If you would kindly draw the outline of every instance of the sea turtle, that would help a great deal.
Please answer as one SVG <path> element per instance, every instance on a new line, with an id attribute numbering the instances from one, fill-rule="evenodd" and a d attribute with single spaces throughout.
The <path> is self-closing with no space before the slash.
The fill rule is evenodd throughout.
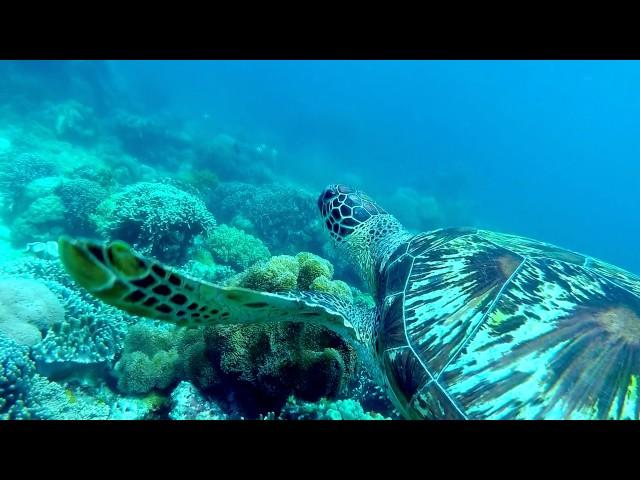
<path id="1" fill-rule="evenodd" d="M 321 194 L 317 202 L 324 222 L 336 245 L 349 257 L 369 283 L 377 304 L 374 309 L 352 305 L 329 295 L 312 292 L 275 294 L 215 285 L 181 275 L 154 260 L 140 256 L 120 240 L 105 244 L 83 239 L 60 238 L 61 261 L 76 281 L 97 297 L 130 313 L 185 325 L 295 321 L 316 323 L 331 329 L 353 344 L 403 416 L 410 419 L 638 419 L 640 415 L 640 278 L 604 262 L 539 241 L 472 228 L 448 228 L 413 235 L 364 193 L 343 185 L 329 185 Z"/>

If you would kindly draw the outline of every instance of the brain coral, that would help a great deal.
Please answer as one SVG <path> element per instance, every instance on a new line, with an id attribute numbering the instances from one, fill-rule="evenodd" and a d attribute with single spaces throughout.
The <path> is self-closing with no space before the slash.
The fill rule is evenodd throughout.
<path id="1" fill-rule="evenodd" d="M 42 331 L 46 331 L 52 325 L 63 322 L 65 313 L 64 309 L 56 295 L 42 282 L 29 279 L 10 278 L 0 280 L 0 331 L 8 336 L 21 345 L 34 345 L 42 339 Z"/>
<path id="2" fill-rule="evenodd" d="M 197 198 L 170 185 L 159 183 L 140 182 L 126 187 L 121 191 L 109 197 L 98 205 L 96 212 L 92 217 L 99 233 L 110 239 L 119 239 L 129 242 L 142 253 L 151 255 L 167 263 L 178 264 L 185 260 L 188 248 L 192 245 L 195 236 L 208 233 L 215 225 L 215 220 L 202 201 Z"/>

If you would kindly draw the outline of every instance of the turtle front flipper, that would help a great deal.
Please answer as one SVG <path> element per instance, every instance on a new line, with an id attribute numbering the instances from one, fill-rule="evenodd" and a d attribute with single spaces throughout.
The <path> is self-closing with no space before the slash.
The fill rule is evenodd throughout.
<path id="1" fill-rule="evenodd" d="M 348 318 L 355 314 L 353 306 L 331 295 L 312 292 L 301 292 L 278 294 L 259 292 L 242 288 L 217 286 L 176 272 L 156 261 L 138 254 L 124 242 L 99 243 L 94 241 L 63 236 L 59 240 L 60 258 L 65 268 L 75 281 L 99 299 L 132 314 L 170 322 L 183 326 L 196 326 L 208 324 L 234 324 L 267 323 L 282 321 L 295 321 L 319 324 L 331 329 L 351 341 L 358 341 L 358 335 Z"/>

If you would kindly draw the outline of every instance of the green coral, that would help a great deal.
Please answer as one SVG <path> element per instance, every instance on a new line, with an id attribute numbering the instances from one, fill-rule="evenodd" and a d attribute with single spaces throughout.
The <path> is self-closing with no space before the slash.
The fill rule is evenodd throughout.
<path id="1" fill-rule="evenodd" d="M 167 389 L 175 382 L 180 371 L 180 358 L 176 349 L 173 329 L 165 329 L 157 328 L 146 323 L 139 323 L 132 327 L 125 338 L 124 349 L 122 356 L 115 366 L 115 373 L 118 380 L 118 389 L 125 393 L 138 394 L 148 393 L 155 389 L 162 390 Z"/>
<path id="2" fill-rule="evenodd" d="M 238 286 L 259 291 L 272 292 L 288 291 L 296 289 L 298 284 L 298 276 L 300 269 L 299 264 L 295 257 L 284 255 L 271 257 L 271 259 L 254 265 L 244 272 L 234 283 Z"/>
<path id="3" fill-rule="evenodd" d="M 215 260 L 220 263 L 231 267 L 237 270 L 243 270 L 258 261 L 269 259 L 270 253 L 268 249 L 261 240 L 237 228 L 226 225 L 220 225 L 209 233 L 205 241 L 206 248 L 212 253 Z"/>
<path id="4" fill-rule="evenodd" d="M 307 252 L 300 252 L 295 257 L 286 255 L 272 257 L 269 261 L 257 263 L 231 281 L 233 285 L 260 291 L 271 292 L 278 292 L 296 290 L 309 290 L 332 294 L 348 301 L 353 302 L 352 290 L 345 282 L 338 280 L 332 280 L 334 269 L 330 262 L 314 254 Z"/>
<path id="5" fill-rule="evenodd" d="M 111 196 L 98 205 L 96 212 L 92 217 L 100 234 L 110 239 L 121 239 L 131 244 L 142 253 L 150 255 L 168 263 L 177 264 L 182 263 L 186 258 L 188 250 L 197 235 L 205 234 L 212 230 L 216 223 L 213 216 L 198 198 L 170 185 L 159 183 L 140 182 L 126 187 L 121 191 Z"/>
<path id="6" fill-rule="evenodd" d="M 356 352 L 332 332 L 321 327 L 296 323 L 282 323 L 270 325 L 228 326 L 208 327 L 197 333 L 192 333 L 183 354 L 185 377 L 202 389 L 224 399 L 232 392 L 234 400 L 248 416 L 256 416 L 271 409 L 280 409 L 290 395 L 310 401 L 315 401 L 324 397 L 335 397 L 346 390 L 352 384 L 358 364 Z"/>
<path id="7" fill-rule="evenodd" d="M 299 270 L 297 284 L 298 289 L 303 290 L 309 290 L 311 285 L 316 278 L 323 276 L 330 280 L 333 277 L 334 269 L 330 262 L 314 254 L 307 252 L 300 252 L 295 257 L 299 265 Z"/>
<path id="8" fill-rule="evenodd" d="M 354 298 L 351 289 L 348 284 L 340 280 L 331 280 L 325 276 L 319 276 L 313 280 L 309 287 L 309 290 L 321 292 L 334 295 L 347 301 L 353 304 Z"/>

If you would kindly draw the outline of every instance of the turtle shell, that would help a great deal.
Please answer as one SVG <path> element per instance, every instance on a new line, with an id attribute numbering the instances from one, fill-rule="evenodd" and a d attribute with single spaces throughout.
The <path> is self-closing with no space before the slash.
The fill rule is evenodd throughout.
<path id="1" fill-rule="evenodd" d="M 447 229 L 417 235 L 394 252 L 379 273 L 378 297 L 381 313 L 375 340 L 375 347 L 391 395 L 408 418 L 505 419 L 579 418 L 602 419 L 640 418 L 640 278 L 604 262 L 541 242 L 520 237 L 473 229 Z"/>

